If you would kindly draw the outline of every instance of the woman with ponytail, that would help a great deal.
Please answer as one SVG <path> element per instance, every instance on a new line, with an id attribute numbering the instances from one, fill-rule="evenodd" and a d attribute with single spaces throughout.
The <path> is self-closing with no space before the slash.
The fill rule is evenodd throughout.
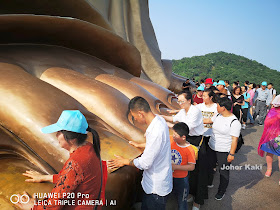
<path id="1" fill-rule="evenodd" d="M 43 128 L 42 129 L 43 133 L 56 133 L 56 136 L 61 147 L 69 151 L 70 157 L 65 163 L 63 168 L 58 174 L 50 175 L 43 175 L 34 171 L 27 171 L 22 175 L 29 177 L 25 182 L 44 182 L 48 181 L 56 184 L 51 193 L 52 197 L 47 198 L 42 202 L 38 202 L 34 205 L 35 198 L 31 198 L 27 204 L 22 203 L 17 205 L 21 209 L 73 209 L 93 209 L 103 204 L 99 202 L 100 198 L 102 182 L 102 167 L 100 153 L 100 142 L 99 137 L 96 131 L 88 127 L 88 124 L 83 114 L 77 110 L 64 110 L 56 123 Z M 93 143 L 87 142 L 87 131 L 91 132 L 93 137 Z"/>

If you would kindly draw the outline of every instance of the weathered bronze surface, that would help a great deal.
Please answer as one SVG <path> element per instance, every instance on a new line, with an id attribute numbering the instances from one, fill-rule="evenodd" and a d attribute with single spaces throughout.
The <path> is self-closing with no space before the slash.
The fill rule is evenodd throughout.
<path id="1" fill-rule="evenodd" d="M 179 108 L 174 94 L 165 88 L 169 87 L 176 91 L 180 90 L 180 85 L 173 83 L 185 80 L 172 74 L 172 65 L 170 61 L 161 59 L 161 55 L 149 17 L 148 10 L 148 2 L 143 0 L 127 1 L 103 0 L 59 0 L 55 1 L 41 0 L 13 0 L 0 0 L 0 75 L 0 152 L 0 209 L 14 209 L 8 199 L 11 193 L 21 193 L 24 189 L 30 193 L 51 191 L 52 185 L 30 184 L 24 182 L 25 177 L 20 174 L 27 169 L 33 169 L 50 174 L 60 170 L 69 155 L 67 151 L 60 147 L 54 134 L 42 134 L 40 130 L 44 126 L 55 123 L 63 110 L 79 109 L 86 117 L 90 126 L 97 130 L 101 139 L 101 155 L 103 160 L 113 159 L 115 154 L 122 155 L 127 158 L 135 158 L 141 154 L 140 150 L 128 144 L 128 140 L 144 142 L 144 128 L 134 125 L 127 113 L 128 100 L 139 95 L 147 99 L 154 113 L 161 114 L 166 114 L 167 108 L 175 109 Z M 135 200 L 136 195 L 140 188 L 141 173 L 137 169 L 130 167 L 124 167 L 108 175 L 108 182 L 106 188 L 106 199 L 117 199 L 117 206 L 106 206 L 112 209 L 128 209 Z M 154 82 L 147 81 L 144 77 Z"/>
<path id="2" fill-rule="evenodd" d="M 24 70 L 34 76 L 40 78 L 41 74 L 47 69 L 51 67 L 59 67 L 73 69 L 94 79 L 94 78 L 100 74 L 108 73 L 125 79 L 129 79 L 135 76 L 96 57 L 71 49 L 58 46 L 45 45 L 31 44 L 2 44 L 0 47 L 0 62 L 2 62 L 20 65 Z"/>
<path id="3" fill-rule="evenodd" d="M 46 82 L 60 89 L 71 96 L 76 99 L 82 104 L 91 112 L 95 114 L 101 118 L 106 122 L 113 128 L 118 132 L 123 135 L 126 139 L 131 140 L 138 142 L 144 142 L 144 134 L 138 129 L 131 124 L 127 118 L 127 110 L 129 99 L 119 91 L 103 83 L 96 80 L 93 80 L 75 71 L 63 68 L 57 68 L 53 67 L 48 69 L 42 74 L 41 79 Z"/>
<path id="4" fill-rule="evenodd" d="M 50 191 L 53 187 L 53 185 L 48 183 L 36 184 L 24 182 L 25 178 L 21 174 L 27 170 L 34 170 L 38 171 L 42 173 L 55 173 L 55 170 L 42 159 L 37 155 L 27 146 L 19 139 L 14 135 L 1 126 L 0 127 L 0 188 L 1 192 L 0 197 L 0 209 L 14 209 L 10 201 L 10 197 L 14 194 L 21 193 L 25 190 L 32 194 L 35 193 L 41 193 Z"/>
<path id="5" fill-rule="evenodd" d="M 49 173 L 53 173 L 48 164 L 59 171 L 65 161 L 68 157 L 68 152 L 59 146 L 54 134 L 45 135 L 40 132 L 40 129 L 46 125 L 56 122 L 62 110 L 73 109 L 79 109 L 84 113 L 92 127 L 96 128 L 101 137 L 102 159 L 106 160 L 114 158 L 114 154 L 122 154 L 128 158 L 134 158 L 140 155 L 141 151 L 131 146 L 124 140 L 107 130 L 114 130 L 100 119 L 89 112 L 73 98 L 54 87 L 32 76 L 19 67 L 14 65 L 4 63 L 0 63 L 0 71 L 3 76 L 0 80 L 1 101 L 0 110 L 0 120 L 2 125 L 17 136 L 21 141 L 29 146 L 24 150 L 22 146 L 13 139 L 8 141 L 1 137 L 1 142 L 0 147 L 2 152 L 0 157 L 7 158 L 16 154 L 21 154 L 20 156 L 24 161 L 25 164 L 29 161 L 33 162 L 35 169 L 39 167 L 42 172 Z M 6 179 L 1 179 L 0 185 L 5 186 L 0 190 L 6 197 L 10 195 L 5 192 L 16 191 L 15 185 L 5 185 Z M 106 186 L 109 192 L 119 186 L 119 181 L 113 181 L 114 184 Z M 26 166 L 15 174 L 21 177 L 22 186 L 25 186 L 24 178 L 20 173 L 29 167 Z M 131 183 L 122 183 L 122 188 L 129 191 L 131 187 Z M 124 204 L 130 195 L 127 194 L 118 201 Z M 40 156 L 39 160 L 31 158 L 34 153 L 35 157 Z M 10 173 L 17 171 L 17 168 L 12 168 Z M 5 172 L 4 174 L 0 173 L 1 178 L 5 176 Z M 127 179 L 131 180 L 129 174 Z M 15 161 L 12 158 L 10 162 Z M 118 175 L 113 176 L 118 178 Z M 109 175 L 109 181 L 111 176 Z"/>
<path id="6" fill-rule="evenodd" d="M 58 0 L 54 1 L 44 0 L 24 0 L 24 2 L 21 0 L 1 0 L 0 3 L 1 3 L 0 12 L 2 14 L 27 14 L 44 15 L 65 17 L 69 17 L 78 19 L 86 21 L 99 26 L 108 30 L 114 31 L 113 30 L 110 24 L 102 15 L 99 11 L 85 0 Z"/>
<path id="7" fill-rule="evenodd" d="M 155 114 L 163 114 L 159 108 L 166 108 L 168 107 L 164 104 L 152 94 L 142 87 L 133 82 L 117 77 L 113 75 L 106 74 L 102 74 L 98 76 L 95 79 L 108 85 L 112 87 L 113 87 L 121 92 L 130 99 L 131 99 L 137 95 L 138 96 L 145 98 L 148 102 L 152 110 Z"/>
<path id="8" fill-rule="evenodd" d="M 140 55 L 138 51 L 135 47 L 113 33 L 112 32 L 100 27 L 77 19 L 73 19 L 50 16 L 18 15 L 13 16 L 9 15 L 2 15 L 0 18 L 1 27 L 0 28 L 0 44 L 13 43 L 31 43 L 62 46 L 81 51 L 99 58 L 125 70 L 130 73 L 136 76 L 140 76 L 141 68 L 140 59 Z M 112 54 L 112 52 L 117 52 L 117 54 Z"/>
<path id="9" fill-rule="evenodd" d="M 177 102 L 177 99 L 173 93 L 165 88 L 164 88 L 159 85 L 146 80 L 141 79 L 141 78 L 134 77 L 130 79 L 130 81 L 134 82 L 147 90 L 161 100 L 167 106 L 171 109 L 180 109 L 180 108 Z"/>

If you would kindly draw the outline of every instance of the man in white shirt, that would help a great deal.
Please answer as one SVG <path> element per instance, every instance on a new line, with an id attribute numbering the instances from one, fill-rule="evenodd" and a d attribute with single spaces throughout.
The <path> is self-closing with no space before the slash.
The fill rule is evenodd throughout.
<path id="1" fill-rule="evenodd" d="M 144 169 L 142 182 L 141 182 L 144 192 L 141 209 L 165 209 L 168 194 L 172 191 L 172 185 L 173 187 L 172 178 L 171 151 L 169 135 L 169 130 L 165 120 L 163 118 L 152 113 L 149 104 L 144 98 L 138 96 L 131 99 L 128 108 L 135 121 L 143 125 L 147 125 L 148 127 L 145 134 L 146 140 L 145 150 L 141 156 L 133 160 L 125 159 L 119 155 L 115 160 L 108 161 L 108 166 L 113 169 L 127 165 L 134 166 L 143 171 Z"/>

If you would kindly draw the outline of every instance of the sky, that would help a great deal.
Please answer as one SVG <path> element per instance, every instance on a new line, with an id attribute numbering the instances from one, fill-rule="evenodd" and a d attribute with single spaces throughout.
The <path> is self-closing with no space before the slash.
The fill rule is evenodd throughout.
<path id="1" fill-rule="evenodd" d="M 150 16 L 156 35 L 163 59 L 180 59 L 184 57 L 189 57 L 221 51 L 232 53 L 243 56 L 263 64 L 270 68 L 280 71 L 280 0 L 178 0 L 174 1 L 168 0 L 149 0 L 149 8 Z"/>

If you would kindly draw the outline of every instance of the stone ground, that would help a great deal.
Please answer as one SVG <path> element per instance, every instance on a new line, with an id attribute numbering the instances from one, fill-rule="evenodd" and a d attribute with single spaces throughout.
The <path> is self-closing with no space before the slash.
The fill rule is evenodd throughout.
<path id="1" fill-rule="evenodd" d="M 266 170 L 266 164 L 265 157 L 260 157 L 257 152 L 258 143 L 263 131 L 263 127 L 255 125 L 256 126 L 249 126 L 244 130 L 241 131 L 244 138 L 245 143 L 235 157 L 233 164 L 235 166 L 243 166 L 241 170 L 232 170 L 230 173 L 230 182 L 225 197 L 220 201 L 215 200 L 214 197 L 217 192 L 219 180 L 219 173 L 217 172 L 214 179 L 214 187 L 209 190 L 209 199 L 205 201 L 205 204 L 199 209 L 204 210 L 218 210 L 222 209 L 231 210 L 239 210 L 254 209 L 267 210 L 265 209 L 274 210 L 280 210 L 280 187 L 278 183 L 280 178 L 280 173 L 279 171 L 277 157 L 274 156 L 272 177 L 268 178 L 264 177 Z M 166 210 L 177 210 L 175 198 L 171 196 L 168 201 Z M 249 170 L 244 168 L 246 164 L 261 166 L 261 170 Z M 133 209 L 141 209 L 141 203 L 136 203 Z M 190 202 L 189 209 L 191 209 L 191 204 Z"/>

